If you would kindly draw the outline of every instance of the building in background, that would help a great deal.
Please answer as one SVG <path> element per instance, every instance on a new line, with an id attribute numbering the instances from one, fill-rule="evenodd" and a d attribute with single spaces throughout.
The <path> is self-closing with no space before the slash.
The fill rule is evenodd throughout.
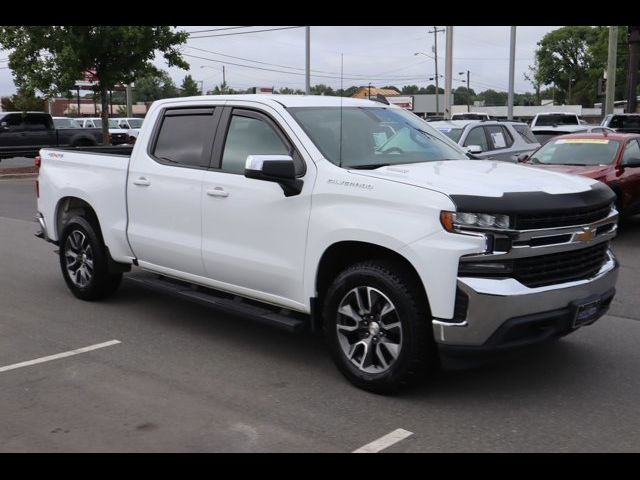
<path id="1" fill-rule="evenodd" d="M 393 89 L 377 88 L 373 86 L 366 86 L 358 89 L 352 96 L 352 98 L 358 98 L 363 99 L 376 98 L 379 94 L 385 97 L 398 96 L 401 94 L 397 90 Z"/>

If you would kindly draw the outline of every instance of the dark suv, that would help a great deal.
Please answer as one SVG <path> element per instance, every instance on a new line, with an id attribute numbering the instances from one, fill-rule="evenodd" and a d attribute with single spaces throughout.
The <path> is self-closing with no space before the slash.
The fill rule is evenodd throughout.
<path id="1" fill-rule="evenodd" d="M 640 133 L 640 114 L 628 113 L 630 114 L 613 114 L 607 115 L 601 123 L 601 126 L 605 126 L 611 128 L 620 133 Z"/>

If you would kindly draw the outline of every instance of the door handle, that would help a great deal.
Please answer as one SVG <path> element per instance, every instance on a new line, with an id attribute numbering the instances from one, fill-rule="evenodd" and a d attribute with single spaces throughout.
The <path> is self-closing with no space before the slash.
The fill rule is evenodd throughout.
<path id="1" fill-rule="evenodd" d="M 145 177 L 141 177 L 133 181 L 133 184 L 139 186 L 150 186 L 151 182 L 146 178 Z"/>
<path id="2" fill-rule="evenodd" d="M 224 198 L 229 196 L 229 193 L 225 191 L 222 187 L 216 187 L 213 189 L 208 189 L 207 191 L 207 195 L 215 197 L 222 197 Z"/>

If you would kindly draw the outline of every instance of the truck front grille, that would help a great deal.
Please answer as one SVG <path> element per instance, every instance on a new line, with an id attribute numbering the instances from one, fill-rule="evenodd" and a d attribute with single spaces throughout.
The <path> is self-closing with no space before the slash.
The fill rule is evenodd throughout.
<path id="1" fill-rule="evenodd" d="M 548 214 L 531 214 L 517 215 L 515 219 L 515 229 L 520 230 L 526 230 L 552 228 L 581 225 L 589 224 L 607 217 L 611 211 L 612 205 L 606 205 L 606 206 L 594 208 L 593 207 L 582 209 L 575 209 L 558 213 Z"/>
<path id="2" fill-rule="evenodd" d="M 587 279 L 595 276 L 606 261 L 609 242 L 604 242 L 594 246 L 570 251 L 502 261 L 488 260 L 484 262 L 460 262 L 459 276 L 465 277 L 506 278 L 514 278 L 524 285 L 531 288 Z M 481 269 L 476 267 L 486 262 L 487 266 L 493 268 Z M 476 268 L 471 269 L 470 265 Z"/>
<path id="3" fill-rule="evenodd" d="M 606 261 L 609 243 L 605 242 L 594 246 L 582 249 L 552 254 L 513 260 L 513 277 L 528 287 L 537 287 L 591 278 L 597 273 Z"/>

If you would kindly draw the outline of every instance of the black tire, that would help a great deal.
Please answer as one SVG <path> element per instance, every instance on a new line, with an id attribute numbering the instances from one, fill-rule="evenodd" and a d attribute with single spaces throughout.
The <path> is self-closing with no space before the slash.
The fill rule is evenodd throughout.
<path id="1" fill-rule="evenodd" d="M 381 394 L 392 393 L 413 383 L 437 366 L 437 351 L 429 321 L 430 315 L 426 299 L 421 287 L 403 267 L 392 262 L 372 260 L 354 264 L 338 275 L 328 290 L 324 302 L 323 313 L 325 338 L 331 351 L 332 357 L 338 368 L 347 379 L 359 388 Z M 369 312 L 376 312 L 376 304 L 378 312 L 385 311 L 387 301 L 395 308 L 390 313 L 379 315 L 354 315 L 362 320 L 360 324 L 369 325 L 344 333 L 338 333 L 339 328 L 355 328 L 347 323 L 359 324 L 352 316 L 340 314 L 338 310 L 355 301 L 349 295 L 357 297 L 355 290 L 363 286 L 366 292 L 370 291 Z M 389 342 L 394 335 L 393 343 L 401 345 L 395 359 L 388 348 L 382 348 L 382 343 Z M 352 341 L 356 343 L 366 342 L 365 336 L 371 339 L 368 347 L 357 347 L 362 353 L 358 356 L 357 348 L 352 347 L 347 353 L 347 348 Z M 385 323 L 392 325 L 399 322 L 400 326 L 392 330 L 386 330 L 386 338 L 376 337 L 385 334 Z M 375 358 L 370 362 L 364 358 L 372 345 Z M 383 321 L 382 316 L 393 315 L 392 319 Z M 369 322 L 365 322 L 364 318 L 374 318 Z"/>
<path id="2" fill-rule="evenodd" d="M 81 216 L 73 216 L 65 225 L 59 240 L 59 255 L 60 265 L 64 279 L 72 293 L 78 298 L 89 301 L 104 299 L 111 296 L 117 291 L 122 279 L 122 273 L 110 273 L 108 266 L 108 255 L 99 230 L 92 222 Z M 73 262 L 73 255 L 76 255 L 76 262 Z M 77 267 L 77 262 L 81 262 L 82 266 Z M 88 258 L 92 263 L 89 269 Z M 78 273 L 78 267 L 84 270 Z M 86 252 L 83 260 L 82 251 Z M 74 268 L 76 273 L 72 279 Z M 87 247 L 82 249 L 81 245 Z"/>

